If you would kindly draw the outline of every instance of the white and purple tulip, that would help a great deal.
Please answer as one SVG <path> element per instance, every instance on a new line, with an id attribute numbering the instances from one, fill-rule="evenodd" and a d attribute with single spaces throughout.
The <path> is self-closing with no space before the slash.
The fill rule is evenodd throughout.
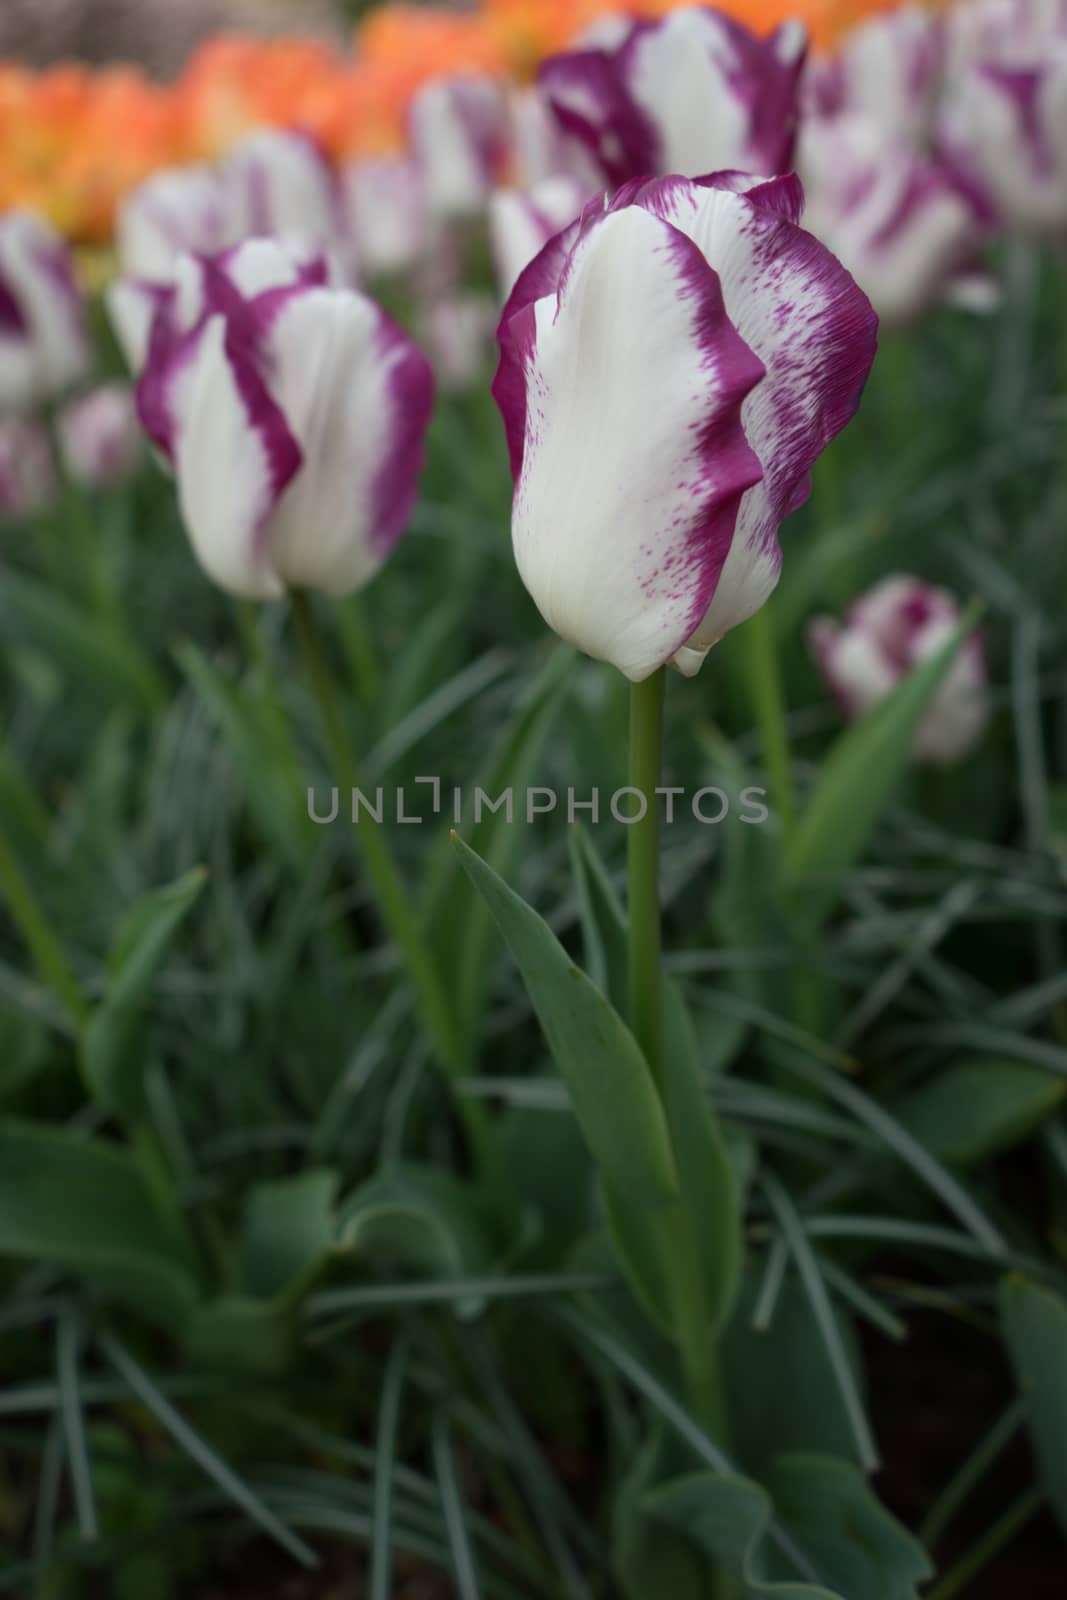
<path id="1" fill-rule="evenodd" d="M 215 258 L 183 258 L 178 265 L 174 292 L 155 317 L 147 363 L 138 387 L 139 413 L 147 432 L 174 467 L 182 514 L 197 556 L 208 575 L 228 591 L 257 600 L 280 597 L 288 588 L 305 587 L 340 596 L 358 589 L 373 577 L 405 530 L 416 491 L 434 390 L 430 367 L 418 347 L 371 299 L 357 291 L 330 287 L 327 260 L 309 261 L 270 241 L 256 240 Z"/>
<path id="2" fill-rule="evenodd" d="M 577 179 L 561 175 L 544 179 L 525 192 L 518 189 L 499 189 L 491 196 L 489 211 L 489 236 L 498 285 L 503 298 L 507 297 L 521 272 L 553 236 L 578 216 L 590 194 Z"/>
<path id="3" fill-rule="evenodd" d="M 30 211 L 13 211 L 0 218 L 0 414 L 28 414 L 53 400 L 82 376 L 89 365 L 90 353 L 84 298 L 76 282 L 71 254 L 63 240 L 43 219 Z"/>
<path id="4" fill-rule="evenodd" d="M 235 242 L 225 196 L 218 174 L 206 165 L 166 169 L 147 180 L 130 194 L 121 205 L 117 219 L 116 242 L 119 270 L 123 278 L 153 283 L 170 283 L 177 258 L 184 254 L 212 254 Z"/>
<path id="5" fill-rule="evenodd" d="M 369 276 L 398 274 L 410 271 L 426 258 L 432 246 L 432 232 L 428 204 L 421 169 L 409 154 L 361 158 L 348 167 L 341 178 L 350 234 L 361 269 Z"/>
<path id="6" fill-rule="evenodd" d="M 830 248 L 868 294 L 884 326 L 906 326 L 937 301 L 950 297 L 961 278 L 972 279 L 983 235 L 983 220 L 967 187 L 933 157 L 922 153 L 908 139 L 894 136 L 874 120 L 855 112 L 808 119 L 802 130 L 798 162 L 807 194 L 806 225 Z"/>
<path id="7" fill-rule="evenodd" d="M 21 519 L 29 517 L 53 504 L 57 498 L 59 485 L 47 430 L 42 424 L 17 417 L 0 418 L 0 519 Z"/>
<path id="8" fill-rule="evenodd" d="M 219 172 L 230 244 L 253 238 L 271 238 L 306 253 L 325 252 L 334 254 L 342 266 L 346 267 L 340 191 L 334 171 L 317 144 L 306 134 L 278 129 L 260 129 L 244 137 L 228 154 Z"/>
<path id="9" fill-rule="evenodd" d="M 842 625 L 825 616 L 811 621 L 807 639 L 814 659 L 847 720 L 858 720 L 878 706 L 913 668 L 936 653 L 960 624 L 960 605 L 950 593 L 912 576 L 891 576 L 878 583 L 850 606 Z M 916 736 L 912 757 L 917 764 L 948 766 L 964 758 L 980 739 L 989 718 L 988 679 L 982 635 L 977 631 L 967 638 L 928 708 Z"/>
<path id="10" fill-rule="evenodd" d="M 924 6 L 902 4 L 863 22 L 846 32 L 836 54 L 812 58 L 806 71 L 803 93 L 806 110 L 817 117 L 851 113 L 868 118 L 890 136 L 920 147 L 928 136 L 942 83 L 946 54 L 945 19 Z"/>
<path id="11" fill-rule="evenodd" d="M 949 43 L 945 90 L 936 132 L 939 150 L 972 188 L 995 222 L 1031 236 L 1055 236 L 1067 230 L 1067 7 L 1056 0 L 1043 6 L 1039 0 L 1007 0 L 1003 3 L 975 0 L 974 5 L 954 7 L 949 19 Z"/>
<path id="12" fill-rule="evenodd" d="M 57 417 L 58 440 L 64 468 L 75 481 L 92 488 L 118 485 L 132 476 L 142 456 L 143 442 L 133 390 L 120 381 L 100 385 L 66 404 Z"/>
<path id="13" fill-rule="evenodd" d="M 788 24 L 767 40 L 758 38 L 735 21 L 711 9 L 696 7 L 674 11 L 659 21 L 634 23 L 615 48 L 576 51 L 551 58 L 541 66 L 538 82 L 563 132 L 597 162 L 602 180 L 613 188 L 633 178 L 658 174 L 700 175 L 715 169 L 739 169 L 771 175 L 787 172 L 791 165 L 798 118 L 798 95 L 807 39 L 799 24 Z"/>
<path id="14" fill-rule="evenodd" d="M 433 79 L 417 90 L 409 109 L 409 133 L 412 152 L 420 170 L 432 215 L 440 221 L 459 221 L 482 217 L 496 182 L 508 144 L 508 107 L 503 88 L 490 77 L 472 73 Z"/>
<path id="15" fill-rule="evenodd" d="M 815 459 L 855 412 L 874 355 L 877 319 L 865 295 L 823 246 L 797 225 L 804 195 L 795 177 L 764 181 L 726 172 L 694 181 L 672 178 L 627 184 L 609 204 L 595 204 L 544 248 L 517 281 L 497 330 L 501 354 L 493 392 L 504 418 L 515 484 L 511 534 L 520 575 L 548 625 L 579 648 L 638 682 L 668 662 L 692 676 L 713 644 L 763 605 L 779 578 L 778 524 L 807 499 Z"/>

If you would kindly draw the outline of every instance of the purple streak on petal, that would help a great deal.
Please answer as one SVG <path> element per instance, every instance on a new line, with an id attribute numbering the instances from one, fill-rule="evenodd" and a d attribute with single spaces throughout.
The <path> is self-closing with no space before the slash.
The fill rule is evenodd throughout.
<path id="1" fill-rule="evenodd" d="M 8 338 L 26 338 L 30 335 L 28 325 L 18 298 L 8 283 L 0 275 L 0 336 Z"/>
<path id="2" fill-rule="evenodd" d="M 70 253 L 66 245 L 58 242 L 42 241 L 34 247 L 32 254 L 33 263 L 52 288 L 68 319 L 73 336 L 82 342 L 88 337 L 86 303 L 76 281 Z"/>
<path id="3" fill-rule="evenodd" d="M 1055 152 L 1041 117 L 1040 95 L 1047 74 L 1040 67 L 1029 70 L 1012 70 L 996 66 L 988 65 L 981 68 L 981 73 L 1012 105 L 1017 116 L 1021 133 L 1033 159 L 1035 172 L 1042 177 L 1051 176 L 1055 169 Z"/>
<path id="4" fill-rule="evenodd" d="M 179 330 L 174 317 L 175 290 L 168 286 L 143 283 L 138 286 L 155 304 L 149 336 L 146 360 L 135 390 L 138 416 L 142 426 L 149 437 L 170 461 L 174 461 L 176 420 L 170 403 L 174 386 L 186 370 L 196 351 L 201 330 L 201 325 L 191 330 Z"/>
<path id="5" fill-rule="evenodd" d="M 620 76 L 617 57 L 600 50 L 570 52 L 547 59 L 539 70 L 538 81 L 560 128 L 587 148 L 603 172 L 606 180 L 614 187 L 635 176 L 655 172 L 660 164 L 658 136 L 651 120 L 633 101 Z"/>
<path id="6" fill-rule="evenodd" d="M 661 562 L 643 586 L 649 594 L 663 593 L 665 584 L 687 603 L 684 635 L 667 651 L 667 660 L 692 633 L 708 611 L 733 540 L 739 507 L 746 491 L 761 480 L 764 471 L 741 426 L 741 406 L 748 395 L 765 377 L 765 367 L 742 339 L 726 314 L 719 277 L 693 242 L 679 230 L 670 226 L 666 249 L 683 299 L 693 302 L 695 314 L 694 334 L 709 385 L 705 409 L 688 425 L 695 436 L 697 470 L 692 482 L 693 512 L 685 537 L 684 551 Z"/>
<path id="7" fill-rule="evenodd" d="M 434 380 L 431 365 L 419 347 L 398 324 L 381 311 L 376 343 L 378 358 L 388 366 L 389 428 L 384 456 L 373 486 L 370 543 L 374 553 L 384 559 L 391 552 L 408 526 L 425 457 L 425 436 L 433 408 Z"/>

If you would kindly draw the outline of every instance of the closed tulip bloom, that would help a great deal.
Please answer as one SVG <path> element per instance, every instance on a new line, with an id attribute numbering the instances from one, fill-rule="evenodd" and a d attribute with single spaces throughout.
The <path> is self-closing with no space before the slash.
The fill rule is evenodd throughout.
<path id="1" fill-rule="evenodd" d="M 303 134 L 276 129 L 262 129 L 249 134 L 230 150 L 219 173 L 225 208 L 229 243 L 255 238 L 272 238 L 306 251 L 332 251 L 343 264 L 344 249 L 339 192 L 332 168 L 312 139 Z"/>
<path id="2" fill-rule="evenodd" d="M 822 616 L 809 624 L 809 643 L 815 662 L 848 720 L 861 719 L 883 701 L 913 668 L 935 654 L 960 624 L 960 608 L 951 593 L 911 576 L 894 576 L 882 580 L 851 606 L 842 624 Z M 912 752 L 914 762 L 944 767 L 962 759 L 980 739 L 989 718 L 987 671 L 982 636 L 976 631 L 964 643 L 923 717 Z"/>
<path id="3" fill-rule="evenodd" d="M 89 487 L 102 487 L 120 484 L 132 475 L 141 457 L 143 445 L 133 390 L 125 384 L 114 382 L 99 386 L 67 404 L 58 417 L 58 436 L 64 466 L 71 477 Z"/>
<path id="4" fill-rule="evenodd" d="M 409 112 L 411 146 L 422 175 L 432 214 L 440 220 L 475 219 L 484 213 L 507 148 L 507 105 L 502 89 L 494 80 L 474 73 L 435 79 L 423 85 L 414 96 Z"/>
<path id="5" fill-rule="evenodd" d="M 936 302 L 949 296 L 960 277 L 971 277 L 984 229 L 972 196 L 951 171 L 901 138 L 894 138 L 872 119 L 856 113 L 810 119 L 803 128 L 798 161 L 808 199 L 805 223 L 847 267 L 870 298 L 884 326 L 907 325 Z"/>
<path id="6" fill-rule="evenodd" d="M 806 72 L 803 100 L 816 115 L 859 114 L 870 119 L 888 135 L 918 147 L 927 139 L 941 86 L 945 59 L 945 19 L 924 6 L 904 4 L 873 17 L 846 32 L 835 55 L 813 59 Z"/>
<path id="7" fill-rule="evenodd" d="M 349 229 L 361 269 L 368 275 L 388 275 L 409 271 L 425 258 L 431 247 L 432 236 L 427 198 L 420 167 L 408 154 L 360 158 L 345 171 L 342 182 Z"/>
<path id="8" fill-rule="evenodd" d="M 119 210 L 116 233 L 119 268 L 122 278 L 153 283 L 170 283 L 177 259 L 184 254 L 216 253 L 234 242 L 225 195 L 217 174 L 206 165 L 168 169 L 148 179 L 126 198 Z"/>
<path id="9" fill-rule="evenodd" d="M 519 278 L 499 325 L 501 358 L 493 389 L 504 419 L 515 480 L 512 533 L 519 572 L 550 628 L 638 682 L 668 662 L 692 676 L 713 644 L 762 606 L 778 581 L 778 525 L 809 496 L 809 472 L 819 454 L 853 415 L 873 358 L 877 322 L 868 300 L 824 247 L 798 226 L 803 193 L 795 177 L 766 181 L 719 173 L 693 182 L 676 177 L 628 185 L 608 205 L 590 205 L 578 222 L 551 241 Z"/>
<path id="10" fill-rule="evenodd" d="M 497 279 L 503 297 L 508 295 L 522 271 L 552 237 L 579 214 L 589 194 L 576 179 L 558 176 L 545 179 L 526 192 L 516 189 L 499 189 L 491 197 L 489 215 L 490 239 Z"/>
<path id="11" fill-rule="evenodd" d="M 636 22 L 614 49 L 576 51 L 549 59 L 541 68 L 539 82 L 563 130 L 597 160 L 603 180 L 614 187 L 631 178 L 653 174 L 699 175 L 720 167 L 777 175 L 790 168 L 798 118 L 798 91 L 806 44 L 802 28 L 792 23 L 765 41 L 711 8 L 676 10 L 658 22 Z"/>
<path id="12" fill-rule="evenodd" d="M 84 300 L 76 282 L 70 253 L 61 238 L 35 213 L 16 210 L 0 218 L 0 415 L 32 411 L 56 398 L 86 371 L 90 355 Z"/>
<path id="13" fill-rule="evenodd" d="M 367 295 L 331 286 L 326 259 L 308 261 L 270 241 L 251 241 L 218 258 L 183 258 L 171 301 L 157 314 L 138 398 L 142 423 L 174 468 L 182 516 L 202 567 L 222 588 L 253 599 L 274 599 L 293 586 L 342 595 L 358 589 L 376 573 L 404 531 L 414 499 L 432 401 L 432 377 L 426 359 L 412 341 Z"/>

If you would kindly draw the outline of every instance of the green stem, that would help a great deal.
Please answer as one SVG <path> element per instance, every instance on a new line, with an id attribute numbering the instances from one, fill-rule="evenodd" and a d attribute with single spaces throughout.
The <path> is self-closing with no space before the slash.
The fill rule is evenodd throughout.
<path id="1" fill-rule="evenodd" d="M 23 874 L 5 836 L 0 831 L 0 891 L 7 903 L 11 916 L 33 959 L 42 980 L 57 998 L 72 1021 L 79 1026 L 85 1022 L 89 1013 L 87 1001 L 67 962 L 63 948 Z"/>
<path id="2" fill-rule="evenodd" d="M 644 814 L 628 828 L 629 977 L 630 1023 L 658 1088 L 663 1091 L 663 1051 L 661 929 L 659 898 L 659 829 L 657 788 L 661 773 L 666 669 L 661 669 L 643 682 L 630 687 L 630 784 L 645 800 Z"/>
<path id="3" fill-rule="evenodd" d="M 284 710 L 284 703 L 274 662 L 264 637 L 259 606 L 255 602 L 242 601 L 237 604 L 239 629 L 247 663 L 259 685 L 264 721 L 278 760 L 295 781 L 294 792 L 298 792 L 301 772 L 301 757 Z"/>
<path id="4" fill-rule="evenodd" d="M 793 825 L 795 813 L 791 754 L 776 637 L 768 608 L 765 604 L 740 630 L 746 653 L 745 670 L 753 714 L 760 733 L 771 804 L 783 837 L 787 837 Z"/>
<path id="5" fill-rule="evenodd" d="M 380 688 L 380 672 L 361 597 L 358 592 L 338 602 L 337 613 L 342 643 L 355 692 L 361 703 L 368 706 L 376 703 Z"/>
<path id="6" fill-rule="evenodd" d="M 1034 1488 L 1028 1491 L 1004 1512 L 963 1558 L 929 1592 L 926 1600 L 953 1600 L 966 1590 L 996 1556 L 1011 1543 L 1026 1524 L 1042 1507 L 1045 1497 L 1040 1489 Z"/>

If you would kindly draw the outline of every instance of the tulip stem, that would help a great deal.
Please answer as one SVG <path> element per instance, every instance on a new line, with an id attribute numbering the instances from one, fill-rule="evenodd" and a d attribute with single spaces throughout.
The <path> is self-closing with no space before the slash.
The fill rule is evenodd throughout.
<path id="1" fill-rule="evenodd" d="M 743 626 L 740 631 L 746 652 L 745 668 L 752 709 L 761 737 L 763 758 L 772 809 L 783 837 L 789 835 L 795 815 L 791 754 L 776 637 L 768 606 L 764 605 Z"/>
<path id="2" fill-rule="evenodd" d="M 640 818 L 629 825 L 628 846 L 629 974 L 630 1024 L 658 1088 L 663 1089 L 663 1046 L 660 903 L 659 898 L 659 829 L 657 788 L 661 774 L 666 669 L 661 669 L 643 682 L 630 687 L 630 785 L 645 801 Z"/>
<path id="3" fill-rule="evenodd" d="M 337 612 L 340 634 L 353 686 L 357 697 L 363 705 L 373 705 L 378 698 L 380 683 L 378 663 L 360 595 L 358 593 L 339 601 Z"/>
<path id="4" fill-rule="evenodd" d="M 419 930 L 383 829 L 371 819 L 366 819 L 355 831 L 366 872 L 373 886 L 382 920 L 404 956 L 426 1029 L 439 1059 L 451 1080 L 462 1073 L 464 1065 L 457 1032 L 440 975 Z M 339 704 L 333 676 L 323 648 L 311 601 L 307 595 L 299 592 L 292 594 L 293 617 L 307 675 L 321 715 L 328 751 L 340 787 L 347 798 L 355 788 L 370 793 L 360 776 Z M 460 1096 L 459 1107 L 474 1109 L 474 1103 Z"/>

